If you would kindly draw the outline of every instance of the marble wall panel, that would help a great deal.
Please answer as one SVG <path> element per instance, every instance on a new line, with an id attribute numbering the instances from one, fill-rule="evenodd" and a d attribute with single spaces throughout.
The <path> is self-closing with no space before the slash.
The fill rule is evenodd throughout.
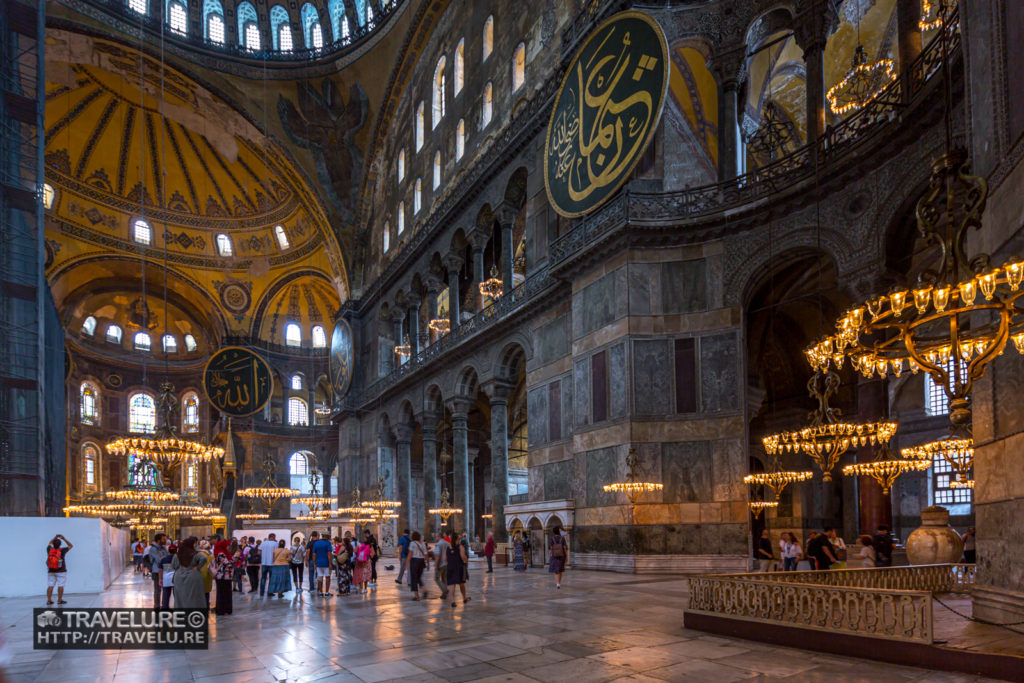
<path id="1" fill-rule="evenodd" d="M 713 465 L 710 444 L 706 441 L 668 443 L 662 444 L 662 471 L 664 488 L 663 492 L 665 502 L 672 503 L 707 501 L 712 500 Z"/>
<path id="2" fill-rule="evenodd" d="M 707 279 L 705 258 L 679 262 L 668 262 L 661 264 L 661 312 L 666 314 L 685 313 L 705 310 L 707 306 Z"/>
<path id="3" fill-rule="evenodd" d="M 528 477 L 529 499 L 532 502 L 545 500 L 544 491 L 544 467 L 532 467 L 528 469 Z"/>
<path id="4" fill-rule="evenodd" d="M 629 389 L 627 381 L 627 372 L 625 356 L 625 342 L 613 346 L 608 349 L 610 400 L 609 405 L 609 418 L 614 419 L 625 416 L 628 411 L 628 405 Z"/>
<path id="5" fill-rule="evenodd" d="M 739 361 L 737 347 L 736 334 L 731 331 L 726 333 L 702 337 L 700 341 L 700 358 L 701 406 L 702 412 L 734 411 L 739 409 L 738 382 Z"/>
<path id="6" fill-rule="evenodd" d="M 564 460 L 562 461 L 548 464 L 543 467 L 543 482 L 544 500 L 553 500 L 566 499 L 570 497 L 570 484 L 569 480 L 570 460 Z"/>
<path id="7" fill-rule="evenodd" d="M 745 499 L 744 485 L 741 478 L 748 473 L 748 459 L 741 439 L 725 439 L 712 442 L 713 480 L 713 498 L 717 501 L 731 501 Z"/>
<path id="8" fill-rule="evenodd" d="M 672 378 L 671 371 L 672 365 L 670 340 L 633 340 L 633 380 L 634 414 L 639 415 L 658 415 L 672 412 Z"/>
<path id="9" fill-rule="evenodd" d="M 589 356 L 575 361 L 573 367 L 574 392 L 573 392 L 574 399 L 573 403 L 574 408 L 575 426 L 585 426 L 591 422 L 591 390 L 590 365 Z"/>
<path id="10" fill-rule="evenodd" d="M 536 356 L 538 365 L 546 365 L 568 354 L 569 350 L 568 316 L 562 315 L 539 327 L 536 333 Z"/>
<path id="11" fill-rule="evenodd" d="M 577 337 L 590 333 L 610 323 L 617 318 L 618 303 L 616 297 L 616 279 L 618 271 L 606 275 L 585 287 L 577 298 L 581 301 L 582 307 L 580 311 L 581 327 Z M 574 319 L 576 314 L 576 307 L 574 302 Z"/>
<path id="12" fill-rule="evenodd" d="M 635 445 L 638 461 L 638 468 L 643 481 L 663 482 L 662 463 L 662 451 L 661 444 L 657 443 L 642 442 Z M 661 492 L 653 492 L 646 494 L 644 500 L 648 502 L 664 501 L 665 490 Z M 622 474 L 624 477 L 626 473 L 625 464 L 623 461 Z"/>
<path id="13" fill-rule="evenodd" d="M 610 447 L 588 452 L 586 456 L 586 481 L 587 501 L 589 506 L 610 506 L 618 503 L 617 494 L 605 492 L 602 487 L 619 479 L 617 447 Z"/>
<path id="14" fill-rule="evenodd" d="M 659 264 L 645 264 L 631 263 L 628 267 L 628 302 L 630 315 L 650 315 L 652 311 L 652 301 L 655 301 L 658 294 L 655 289 L 660 290 L 660 279 L 652 275 L 658 272 Z"/>
<path id="15" fill-rule="evenodd" d="M 587 497 L 586 474 L 586 452 L 575 452 L 572 457 L 569 476 L 570 484 L 570 496 L 574 499 L 577 509 L 588 507 Z"/>
<path id="16" fill-rule="evenodd" d="M 561 378 L 561 411 L 560 415 L 561 425 L 561 435 L 563 439 L 571 437 L 572 432 L 574 405 L 574 395 L 573 378 L 570 374 Z"/>
<path id="17" fill-rule="evenodd" d="M 547 385 L 543 385 L 528 392 L 527 401 L 528 422 L 527 426 L 528 436 L 528 443 L 530 447 L 544 443 L 548 440 L 548 392 Z"/>
<path id="18" fill-rule="evenodd" d="M 663 536 L 664 552 L 668 554 L 699 554 L 703 553 L 701 541 L 701 526 L 693 524 L 673 524 L 666 526 Z"/>
<path id="19" fill-rule="evenodd" d="M 1020 407 L 1020 399 L 1024 394 L 1024 365 L 1016 353 L 1006 353 L 993 362 L 992 374 L 993 379 L 995 438 L 1001 438 L 1024 431 L 1024 411 Z"/>

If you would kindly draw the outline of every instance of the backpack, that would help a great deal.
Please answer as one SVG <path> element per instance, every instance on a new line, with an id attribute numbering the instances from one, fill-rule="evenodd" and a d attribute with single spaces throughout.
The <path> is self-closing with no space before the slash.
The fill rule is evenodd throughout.
<path id="1" fill-rule="evenodd" d="M 362 544 L 357 551 L 356 557 L 358 562 L 367 562 L 370 558 L 370 553 L 372 549 L 368 544 Z"/>
<path id="2" fill-rule="evenodd" d="M 51 548 L 48 550 L 46 564 L 49 569 L 58 569 L 60 566 L 62 554 L 60 548 Z"/>
<path id="3" fill-rule="evenodd" d="M 252 565 L 261 565 L 261 554 L 257 547 L 250 547 L 247 559 L 247 564 Z"/>
<path id="4" fill-rule="evenodd" d="M 560 535 L 552 539 L 551 554 L 552 557 L 558 559 L 564 559 L 565 555 L 565 542 Z"/>

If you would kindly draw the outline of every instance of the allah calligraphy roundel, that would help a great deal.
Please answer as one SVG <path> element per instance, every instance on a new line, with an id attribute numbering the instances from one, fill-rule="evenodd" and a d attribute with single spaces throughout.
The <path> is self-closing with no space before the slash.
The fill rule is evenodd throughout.
<path id="1" fill-rule="evenodd" d="M 353 349 L 352 332 L 347 320 L 339 319 L 334 328 L 332 335 L 329 365 L 332 386 L 335 398 L 340 399 L 346 395 L 351 384 L 353 367 Z"/>
<path id="2" fill-rule="evenodd" d="M 270 398 L 273 387 L 273 377 L 270 367 L 263 358 L 246 348 L 233 346 L 220 349 L 210 358 L 204 370 L 203 383 L 206 394 L 212 405 L 224 414 L 234 417 L 244 417 L 261 410 Z"/>
<path id="3" fill-rule="evenodd" d="M 655 20 L 644 12 L 630 10 L 620 13 L 608 19 L 589 36 L 568 67 L 553 108 L 546 133 L 544 178 L 549 200 L 559 215 L 574 217 L 589 213 L 605 202 L 627 181 L 646 149 L 658 125 L 666 96 L 669 72 L 668 50 L 664 34 Z"/>

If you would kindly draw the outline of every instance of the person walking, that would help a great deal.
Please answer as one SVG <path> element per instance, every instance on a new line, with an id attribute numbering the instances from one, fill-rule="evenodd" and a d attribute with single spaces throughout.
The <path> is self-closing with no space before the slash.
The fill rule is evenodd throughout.
<path id="1" fill-rule="evenodd" d="M 453 533 L 453 545 L 447 549 L 447 585 L 452 599 L 451 606 L 456 607 L 455 596 L 452 586 L 458 586 L 463 598 L 463 604 L 468 603 L 471 598 L 467 597 L 466 588 L 468 557 L 467 547 L 459 539 L 458 535 Z"/>
<path id="2" fill-rule="evenodd" d="M 410 588 L 414 595 L 413 599 L 418 601 L 420 598 L 420 588 L 427 559 L 427 549 L 426 544 L 422 542 L 420 533 L 416 531 L 411 534 L 409 553 L 410 575 Z M 427 592 L 424 588 L 422 597 L 427 598 Z"/>
<path id="3" fill-rule="evenodd" d="M 206 561 L 200 569 L 200 573 L 203 580 L 205 598 L 207 610 L 209 609 L 210 597 L 214 583 L 213 563 L 214 557 L 212 550 L 211 542 L 205 538 L 198 543 L 199 548 L 198 552 L 203 555 Z M 220 540 L 219 536 L 215 535 L 211 537 L 215 542 Z"/>
<path id="4" fill-rule="evenodd" d="M 830 533 L 834 534 L 832 527 L 826 527 L 824 533 L 816 535 L 808 542 L 807 554 L 815 559 L 815 568 L 818 570 L 828 570 L 837 560 L 834 553 L 834 549 L 830 541 Z"/>
<path id="5" fill-rule="evenodd" d="M 286 546 L 285 539 L 280 539 L 277 544 L 277 548 L 274 550 L 270 577 L 268 583 L 268 595 L 272 595 L 276 593 L 278 598 L 282 598 L 284 593 L 292 590 L 292 585 L 289 565 L 291 562 L 292 552 Z"/>
<path id="6" fill-rule="evenodd" d="M 259 585 L 259 594 L 261 598 L 265 596 L 266 586 L 269 581 L 272 568 L 274 564 L 274 557 L 275 551 L 279 548 L 275 533 L 270 533 L 267 539 L 258 546 L 261 562 L 261 567 Z"/>
<path id="7" fill-rule="evenodd" d="M 255 537 L 249 537 L 248 542 L 243 554 L 245 559 L 246 571 L 250 587 L 249 593 L 258 592 L 261 561 L 261 555 L 255 543 L 256 541 Z"/>
<path id="8" fill-rule="evenodd" d="M 333 549 L 332 545 L 328 539 L 319 537 L 319 533 L 315 531 L 311 533 L 311 540 L 310 551 L 314 554 L 317 580 L 317 588 L 319 597 L 331 597 L 330 591 L 329 593 L 331 569 L 330 559 Z"/>
<path id="9" fill-rule="evenodd" d="M 158 574 L 161 587 L 161 595 L 159 607 L 162 609 L 166 609 L 170 608 L 173 591 L 174 570 L 171 563 L 175 559 L 178 548 L 178 545 L 172 543 L 167 550 L 167 555 L 161 559 L 158 566 L 154 569 Z"/>
<path id="10" fill-rule="evenodd" d="M 523 571 L 526 571 L 532 563 L 532 544 L 530 538 L 529 533 L 524 533 L 522 537 L 522 541 L 524 557 Z"/>
<path id="11" fill-rule="evenodd" d="M 549 568 L 549 573 L 555 574 L 556 580 L 556 589 L 560 589 L 563 572 L 568 562 L 569 554 L 569 547 L 566 539 L 561 533 L 562 529 L 559 525 L 552 528 L 552 535 L 549 540 L 549 555 L 550 559 Z"/>
<path id="12" fill-rule="evenodd" d="M 493 533 L 489 533 L 483 551 L 487 560 L 488 568 L 487 573 L 493 573 L 493 557 L 495 550 L 495 543 Z"/>
<path id="13" fill-rule="evenodd" d="M 371 579 L 367 586 L 376 588 L 378 580 L 377 568 L 377 564 L 380 554 L 380 548 L 376 537 L 368 530 L 364 530 L 364 540 L 369 544 L 373 550 L 371 561 Z M 354 548 L 358 543 L 353 543 Z"/>
<path id="14" fill-rule="evenodd" d="M 233 557 L 237 549 L 237 541 L 219 540 L 214 547 L 214 566 L 213 570 L 216 588 L 215 605 L 214 613 L 219 616 L 229 615 L 233 612 L 232 597 L 232 583 L 235 572 Z"/>
<path id="15" fill-rule="evenodd" d="M 893 539 L 888 526 L 884 524 L 879 524 L 875 534 L 872 539 L 876 554 L 876 567 L 888 567 L 892 566 L 893 545 Z"/>
<path id="16" fill-rule="evenodd" d="M 517 531 L 514 537 L 513 544 L 513 567 L 514 571 L 525 572 L 525 556 L 524 541 L 522 533 Z"/>
<path id="17" fill-rule="evenodd" d="M 290 569 L 293 583 L 297 593 L 302 593 L 303 574 L 306 551 L 306 547 L 299 536 L 295 536 L 291 549 L 290 564 Z"/>
<path id="18" fill-rule="evenodd" d="M 407 564 L 409 546 L 411 542 L 410 533 L 408 529 L 405 529 L 398 542 L 398 544 L 400 551 L 400 572 L 395 582 L 400 584 L 408 569 Z"/>
<path id="19" fill-rule="evenodd" d="M 977 560 L 976 545 L 976 531 L 974 526 L 968 528 L 962 537 L 963 547 L 963 558 L 965 563 L 970 564 L 975 564 Z"/>
<path id="20" fill-rule="evenodd" d="M 354 548 L 351 537 L 346 536 L 341 542 L 335 553 L 336 577 L 336 581 L 339 595 L 345 595 L 350 594 L 353 577 L 353 564 Z"/>
<path id="21" fill-rule="evenodd" d="M 243 556 L 244 544 L 244 537 L 242 543 L 239 543 L 237 539 L 232 540 L 230 548 L 233 570 L 233 574 L 236 592 L 243 593 L 243 585 L 242 581 L 245 574 L 245 568 Z"/>
<path id="22" fill-rule="evenodd" d="M 755 559 L 758 563 L 758 570 L 762 572 L 769 572 L 774 559 L 774 555 L 769 532 L 767 529 L 763 529 L 756 545 L 756 549 L 754 555 Z"/>
<path id="23" fill-rule="evenodd" d="M 371 560 L 374 553 L 373 547 L 369 544 L 364 542 L 358 545 L 356 550 L 355 567 L 353 574 L 353 583 L 357 586 L 360 594 L 365 594 L 367 591 L 367 586 L 372 576 Z"/>
<path id="24" fill-rule="evenodd" d="M 47 574 L 47 605 L 53 605 L 52 593 L 55 586 L 57 588 L 58 596 L 57 604 L 66 604 L 63 595 L 66 583 L 67 572 L 66 563 L 66 555 L 74 547 L 63 535 L 57 534 L 48 544 L 46 550 L 47 556 L 46 560 Z"/>
<path id="25" fill-rule="evenodd" d="M 150 577 L 153 581 L 154 599 L 154 609 L 160 608 L 162 601 L 162 587 L 159 567 L 161 560 L 168 556 L 167 543 L 167 536 L 163 533 L 157 533 L 152 544 L 147 549 L 145 555 L 149 559 L 150 573 Z"/>
<path id="26" fill-rule="evenodd" d="M 174 573 L 173 580 L 173 586 L 174 604 L 176 609 L 203 609 L 207 607 L 207 602 L 204 593 L 204 581 L 200 570 L 207 564 L 206 556 L 195 547 L 199 539 L 193 536 L 182 541 L 181 545 L 171 561 L 171 568 Z"/>
<path id="27" fill-rule="evenodd" d="M 133 552 L 132 550 L 133 559 L 134 573 L 138 574 L 143 572 L 143 557 L 145 550 L 145 546 L 141 540 L 137 540 L 133 546 Z"/>
<path id="28" fill-rule="evenodd" d="M 434 547 L 435 561 L 435 568 L 434 573 L 435 581 L 441 593 L 440 599 L 446 600 L 448 596 L 447 571 L 447 553 L 451 545 L 446 539 L 443 530 L 439 530 L 436 535 L 436 542 Z"/>
<path id="29" fill-rule="evenodd" d="M 800 546 L 795 537 L 791 532 L 785 532 L 781 535 L 779 543 L 780 551 L 783 562 L 783 571 L 796 571 L 798 559 L 801 551 Z"/>

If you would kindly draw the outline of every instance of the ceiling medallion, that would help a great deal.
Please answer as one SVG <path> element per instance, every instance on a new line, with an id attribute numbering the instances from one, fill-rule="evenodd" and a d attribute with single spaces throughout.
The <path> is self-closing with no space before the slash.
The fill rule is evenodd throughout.
<path id="1" fill-rule="evenodd" d="M 828 90 L 826 97 L 833 113 L 839 115 L 862 108 L 885 88 L 896 76 L 892 59 L 881 59 L 869 65 L 867 54 L 863 45 L 858 45 L 855 51 L 851 66 L 844 79 Z"/>

